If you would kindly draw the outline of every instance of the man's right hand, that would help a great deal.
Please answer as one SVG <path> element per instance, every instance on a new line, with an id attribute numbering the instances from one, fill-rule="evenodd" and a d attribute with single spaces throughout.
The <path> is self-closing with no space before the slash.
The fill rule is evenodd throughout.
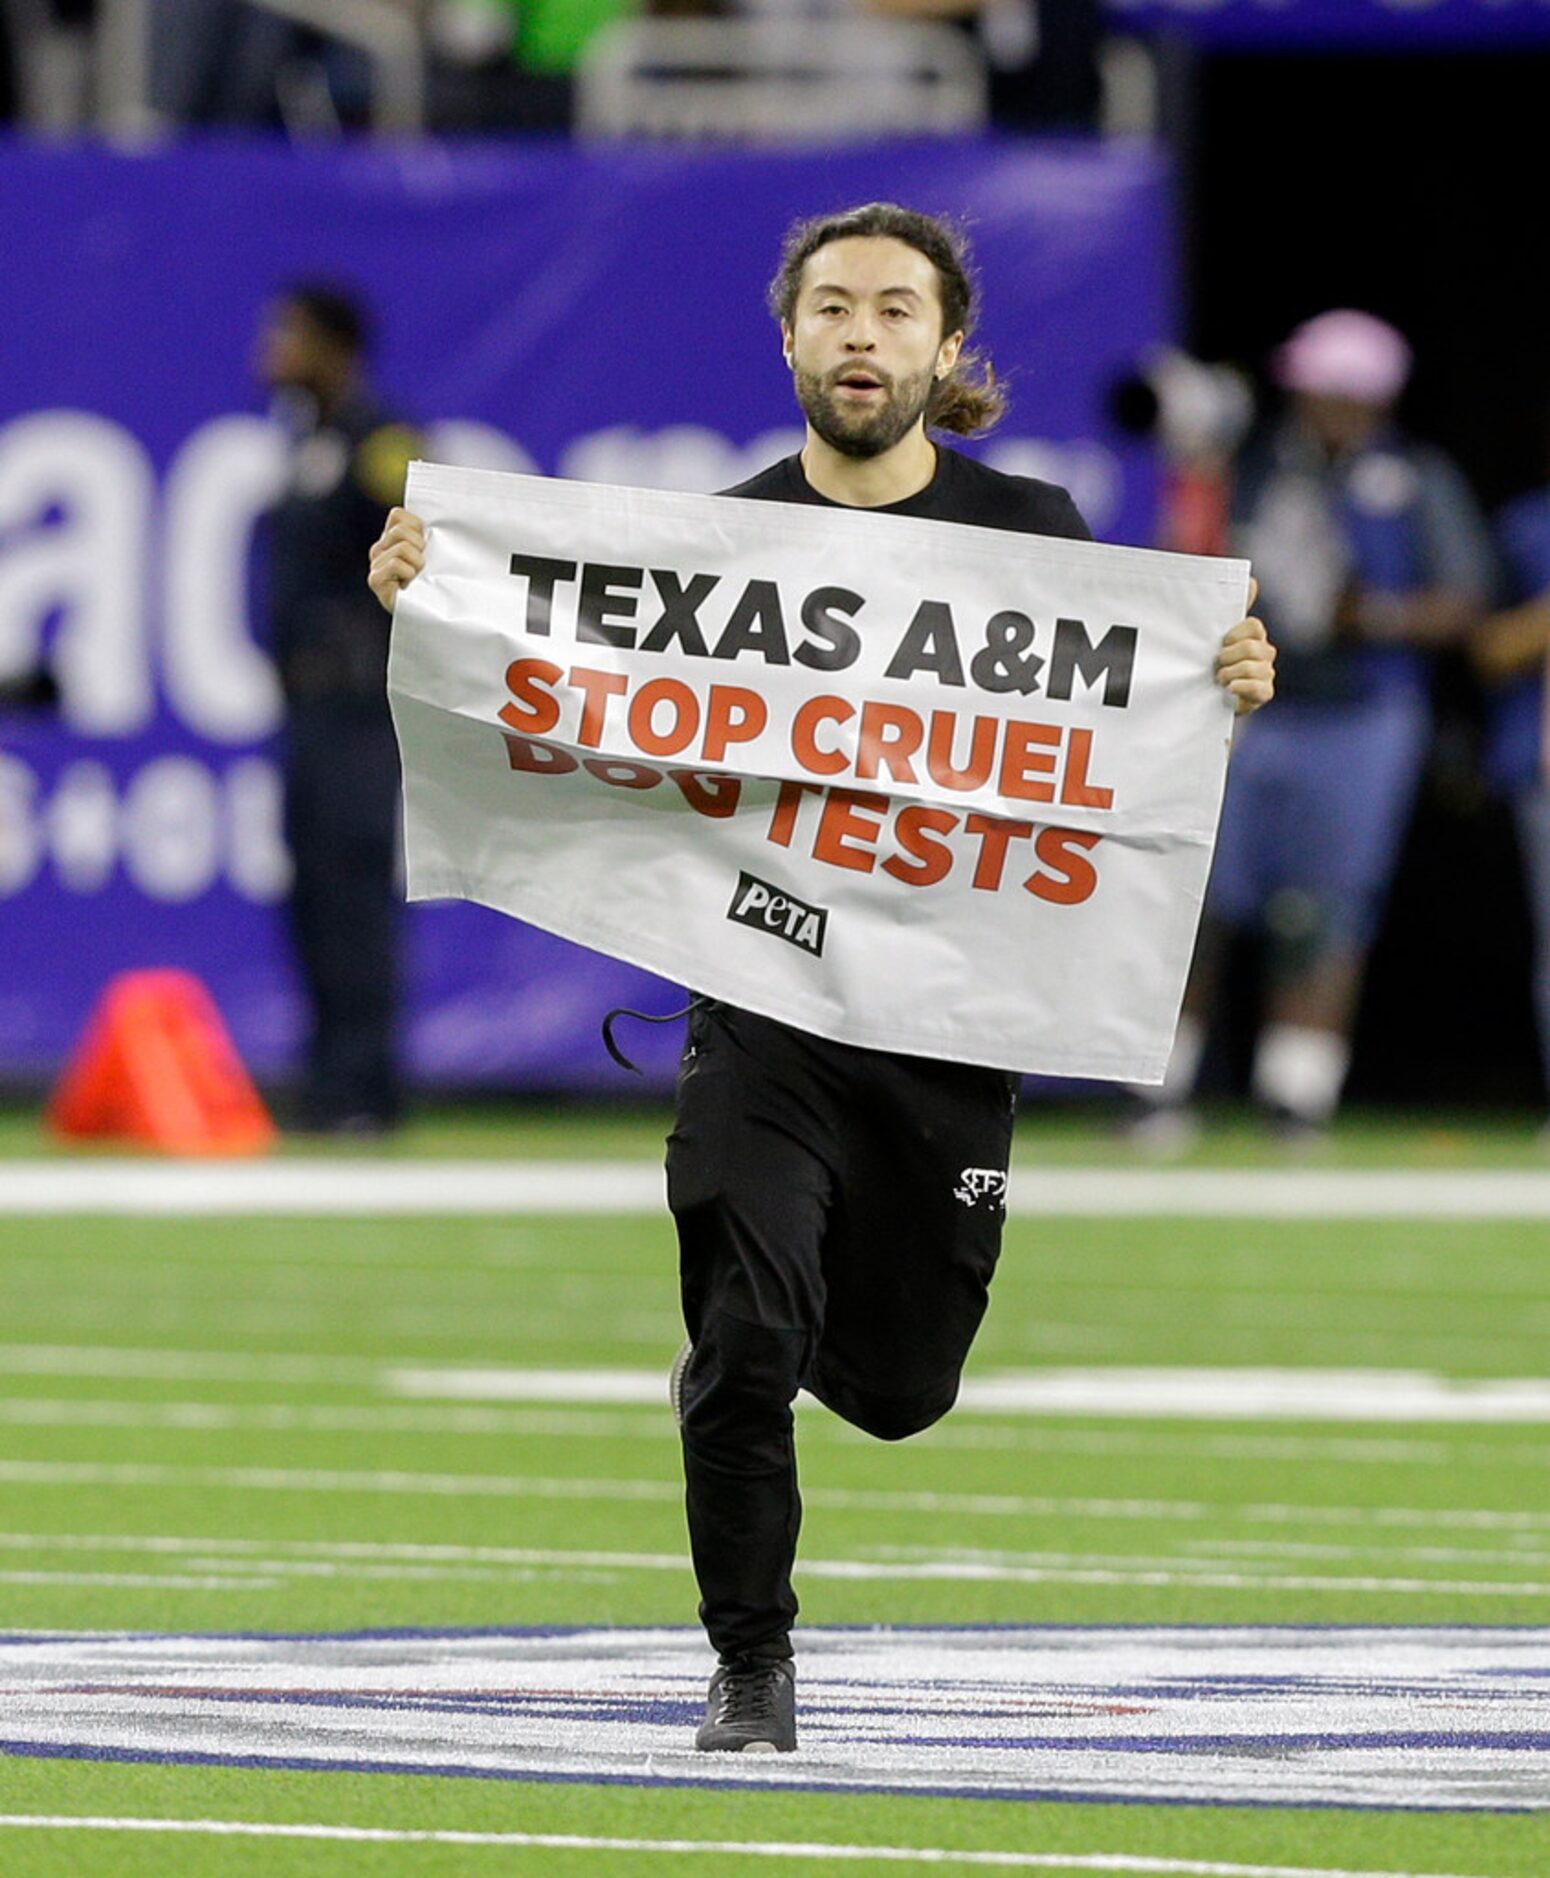
<path id="1" fill-rule="evenodd" d="M 392 614 L 400 589 L 407 585 L 424 567 L 425 528 L 419 517 L 404 508 L 396 507 L 389 512 L 383 532 L 371 549 L 367 584 L 384 608 Z"/>

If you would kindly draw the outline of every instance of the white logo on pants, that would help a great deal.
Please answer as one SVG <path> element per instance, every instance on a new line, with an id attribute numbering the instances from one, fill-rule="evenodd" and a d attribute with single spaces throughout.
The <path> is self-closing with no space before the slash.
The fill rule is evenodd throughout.
<path id="1" fill-rule="evenodd" d="M 960 1183 L 954 1189 L 955 1197 L 971 1209 L 984 1203 L 994 1210 L 1004 1208 L 1008 1177 L 1006 1171 L 984 1168 L 965 1168 L 960 1175 Z"/>

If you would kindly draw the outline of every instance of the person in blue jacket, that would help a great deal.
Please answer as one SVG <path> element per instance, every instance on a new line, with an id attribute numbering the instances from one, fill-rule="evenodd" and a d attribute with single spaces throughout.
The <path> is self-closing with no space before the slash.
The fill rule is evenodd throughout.
<path id="1" fill-rule="evenodd" d="M 1494 573 L 1488 532 L 1461 473 L 1441 451 L 1408 438 L 1393 415 L 1411 369 L 1411 347 L 1396 329 L 1365 312 L 1340 308 L 1305 322 L 1273 356 L 1273 374 L 1286 400 L 1274 421 L 1248 438 L 1232 469 L 1231 548 L 1253 562 L 1264 616 L 1281 651 L 1278 710 L 1246 726 L 1231 768 L 1203 928 L 1167 1083 L 1137 1127 L 1163 1144 L 1181 1139 L 1226 943 L 1236 931 L 1256 931 L 1265 942 L 1267 984 L 1252 1070 L 1254 1100 L 1287 1135 L 1313 1134 L 1327 1126 L 1339 1103 L 1366 963 L 1400 851 L 1429 741 L 1431 654 L 1460 641 L 1487 609 Z"/>

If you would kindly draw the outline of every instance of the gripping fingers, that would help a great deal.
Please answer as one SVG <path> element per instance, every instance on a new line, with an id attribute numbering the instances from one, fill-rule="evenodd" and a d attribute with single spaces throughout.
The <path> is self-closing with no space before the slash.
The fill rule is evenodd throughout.
<path id="1" fill-rule="evenodd" d="M 1243 716 L 1270 702 L 1274 695 L 1273 679 L 1265 677 L 1231 679 L 1226 686 L 1235 699 L 1236 715 Z"/>
<path id="2" fill-rule="evenodd" d="M 413 513 L 400 507 L 390 511 L 382 533 L 371 549 L 367 585 L 387 611 L 393 612 L 399 590 L 424 569 L 425 526 Z"/>
<path id="3" fill-rule="evenodd" d="M 406 543 L 423 550 L 425 539 L 424 523 L 413 512 L 400 508 L 390 509 L 378 546 L 384 546 L 400 543 Z"/>
<path id="4" fill-rule="evenodd" d="M 383 606 L 391 612 L 394 608 L 399 591 L 412 580 L 422 567 L 418 558 L 412 559 L 401 551 L 394 551 L 373 560 L 367 584 Z"/>
<path id="5" fill-rule="evenodd" d="M 1270 701 L 1274 694 L 1274 669 L 1276 653 L 1261 621 L 1249 617 L 1231 629 L 1225 636 L 1215 660 L 1217 681 L 1233 695 L 1239 716 L 1248 713 Z"/>
<path id="6" fill-rule="evenodd" d="M 403 578 L 422 571 L 424 563 L 423 552 L 403 544 L 385 546 L 376 546 L 371 553 L 370 565 L 373 575 L 390 570 L 398 570 Z"/>

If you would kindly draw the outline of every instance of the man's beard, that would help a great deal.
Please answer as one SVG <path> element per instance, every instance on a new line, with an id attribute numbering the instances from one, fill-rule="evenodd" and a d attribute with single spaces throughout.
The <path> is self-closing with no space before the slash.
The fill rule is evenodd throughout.
<path id="1" fill-rule="evenodd" d="M 914 426 L 927 410 L 935 377 L 929 368 L 909 378 L 890 380 L 870 365 L 863 369 L 883 387 L 883 395 L 875 401 L 850 405 L 835 396 L 840 380 L 857 369 L 854 362 L 823 375 L 798 367 L 794 379 L 796 396 L 807 421 L 818 436 L 839 453 L 859 460 L 875 457 L 894 447 Z"/>

